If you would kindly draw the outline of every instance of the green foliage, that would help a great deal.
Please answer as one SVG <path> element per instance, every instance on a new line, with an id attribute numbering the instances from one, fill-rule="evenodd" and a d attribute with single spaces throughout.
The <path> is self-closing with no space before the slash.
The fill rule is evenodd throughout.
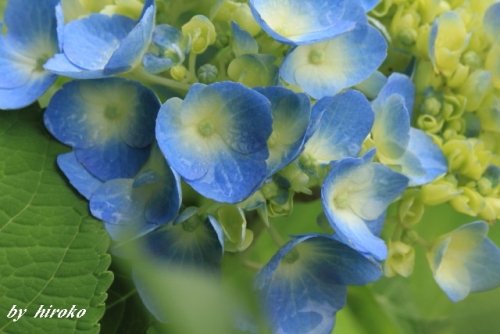
<path id="1" fill-rule="evenodd" d="M 0 306 L 0 333 L 99 333 L 99 320 L 104 312 L 104 302 L 107 296 L 106 292 L 112 280 L 112 274 L 107 271 L 111 257 L 106 253 L 110 242 L 101 224 L 89 217 L 85 201 L 72 192 L 55 167 L 55 157 L 65 149 L 51 138 L 43 128 L 40 109 L 29 108 L 21 111 L 0 111 Z M 74 304 L 78 309 L 87 308 L 86 314 L 79 319 L 41 319 L 33 317 L 40 305 L 69 309 Z M 19 308 L 28 309 L 27 313 L 16 323 L 5 317 L 14 304 Z"/>

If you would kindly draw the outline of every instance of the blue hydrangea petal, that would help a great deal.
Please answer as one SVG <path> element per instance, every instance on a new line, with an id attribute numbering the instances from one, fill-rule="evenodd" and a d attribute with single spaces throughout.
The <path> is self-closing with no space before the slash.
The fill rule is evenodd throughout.
<path id="1" fill-rule="evenodd" d="M 500 3 L 493 3 L 487 10 L 483 18 L 483 26 L 485 31 L 489 36 L 496 44 L 500 44 Z"/>
<path id="2" fill-rule="evenodd" d="M 217 232 L 208 218 L 207 218 L 194 229 L 186 226 L 189 222 L 167 225 L 149 234 L 144 237 L 144 244 L 156 259 L 162 260 L 170 263 L 201 267 L 208 269 L 214 269 L 220 266 L 223 253 L 223 247 L 221 243 Z M 201 219 L 196 216 L 195 219 Z"/>
<path id="3" fill-rule="evenodd" d="M 269 157 L 266 162 L 269 176 L 273 174 L 287 165 L 292 161 L 301 153 L 309 123 L 311 112 L 311 107 L 309 98 L 304 94 L 297 94 L 287 89 L 279 87 L 268 87 L 255 89 L 260 93 L 267 97 L 271 103 L 273 122 L 273 131 L 268 142 L 269 152 Z"/>
<path id="4" fill-rule="evenodd" d="M 315 159 L 316 163 L 327 164 L 334 160 L 343 158 L 356 156 L 360 151 L 362 143 L 369 134 L 373 124 L 374 114 L 368 101 L 360 92 L 350 90 L 332 97 L 327 97 L 323 98 L 316 103 L 313 108 L 313 114 L 321 115 L 319 122 L 319 126 L 305 145 L 304 154 Z"/>
<path id="5" fill-rule="evenodd" d="M 205 196 L 221 202 L 238 202 L 249 196 L 263 181 L 266 171 L 265 161 L 268 157 L 267 140 L 272 132 L 272 123 L 270 103 L 264 96 L 237 83 L 223 82 L 207 86 L 195 84 L 189 91 L 184 101 L 176 98 L 170 100 L 162 106 L 157 121 L 156 134 L 159 145 L 171 166 L 196 190 Z"/>
<path id="6" fill-rule="evenodd" d="M 387 254 L 387 249 L 384 242 L 370 231 L 367 224 L 378 220 L 392 202 L 404 191 L 408 184 L 408 179 L 404 176 L 389 169 L 381 164 L 368 162 L 363 159 L 346 158 L 333 164 L 331 169 L 322 187 L 322 205 L 329 222 L 336 232 L 339 239 L 346 243 L 351 247 L 364 253 L 372 255 L 379 260 L 383 260 Z"/>
<path id="7" fill-rule="evenodd" d="M 308 94 L 317 99 L 328 96 L 333 96 L 343 89 L 357 84 L 367 79 L 383 62 L 387 53 L 387 44 L 380 32 L 368 25 L 359 25 L 353 30 L 345 33 L 325 42 L 309 45 L 299 46 L 286 57 L 280 69 L 280 75 L 286 82 L 299 86 Z"/>
<path id="8" fill-rule="evenodd" d="M 119 47 L 121 43 L 134 27 L 135 21 L 127 17 L 119 15 L 108 16 L 101 14 L 93 14 L 85 18 L 69 22 L 64 28 L 64 38 L 63 42 L 65 56 L 75 65 L 82 68 L 95 71 L 104 69 L 113 54 Z"/>
<path id="9" fill-rule="evenodd" d="M 44 64 L 44 69 L 52 73 L 62 76 L 78 79 L 96 79 L 105 77 L 103 70 L 88 70 L 77 66 L 70 62 L 68 58 L 63 54 L 56 54 Z"/>
<path id="10" fill-rule="evenodd" d="M 27 106 L 33 103 L 45 92 L 46 92 L 56 79 L 56 76 L 50 74 L 44 73 L 42 74 L 32 76 L 30 80 L 23 85 L 12 89 L 0 89 L 0 109 L 19 109 Z"/>
<path id="11" fill-rule="evenodd" d="M 432 141 L 431 137 L 422 131 L 411 127 L 410 134 L 410 139 L 407 149 L 401 158 L 393 162 L 401 167 L 401 173 L 409 178 L 409 186 L 418 186 L 428 183 L 445 174 L 448 170 L 447 161 L 439 147 Z"/>
<path id="12" fill-rule="evenodd" d="M 378 152 L 382 156 L 391 159 L 395 159 L 401 157 L 406 150 L 410 139 L 410 116 L 405 106 L 405 100 L 400 94 L 394 94 L 386 99 L 385 103 L 373 105 L 375 113 L 375 120 L 372 133 L 374 142 Z"/>
<path id="13" fill-rule="evenodd" d="M 72 186 L 83 196 L 87 199 L 90 199 L 91 195 L 102 185 L 102 182 L 87 171 L 83 166 L 77 159 L 73 151 L 69 153 L 62 154 L 57 157 L 57 163 L 59 167 L 68 179 Z"/>
<path id="14" fill-rule="evenodd" d="M 174 44 L 180 43 L 182 36 L 182 32 L 178 29 L 176 27 L 165 24 L 161 24 L 156 26 L 154 30 L 152 39 L 153 43 L 162 49 L 168 49 Z"/>
<path id="15" fill-rule="evenodd" d="M 309 0 L 305 1 L 293 0 L 281 1 L 259 0 L 250 0 L 249 5 L 256 20 L 263 29 L 272 37 L 281 42 L 289 44 L 301 44 L 312 43 L 324 40 L 329 39 L 353 28 L 356 23 L 364 19 L 364 11 L 359 2 L 340 0 L 335 1 L 317 0 Z"/>
<path id="16" fill-rule="evenodd" d="M 232 45 L 233 51 L 237 57 L 246 54 L 255 54 L 259 52 L 259 47 L 256 41 L 252 36 L 252 35 L 247 32 L 239 27 L 235 22 L 232 22 L 231 25 L 233 41 Z"/>
<path id="17" fill-rule="evenodd" d="M 10 89 L 19 87 L 29 81 L 36 66 L 36 60 L 18 53 L 9 46 L 9 38 L 0 38 L 0 73 L 3 73 L 0 77 L 0 89 Z"/>
<path id="18" fill-rule="evenodd" d="M 36 50 L 35 45 L 42 46 L 49 46 L 49 50 L 56 51 L 57 47 L 57 38 L 56 27 L 55 8 L 59 1 L 57 0 L 38 0 L 35 6 L 31 0 L 12 0 L 7 2 L 4 15 L 4 20 L 8 30 L 7 34 L 11 39 L 14 48 L 19 49 Z"/>
<path id="19" fill-rule="evenodd" d="M 110 142 L 123 141 L 133 147 L 146 147 L 154 141 L 154 132 L 155 120 L 160 104 L 153 92 L 136 82 L 118 78 L 99 80 L 73 81 L 64 85 L 51 99 L 44 116 L 45 126 L 59 140 L 68 145 L 79 148 L 94 147 Z"/>
<path id="20" fill-rule="evenodd" d="M 413 83 L 411 79 L 407 76 L 403 74 L 397 73 L 393 73 L 387 78 L 387 82 L 383 87 L 375 100 L 373 101 L 374 109 L 378 109 L 382 108 L 382 105 L 386 103 L 389 97 L 394 94 L 398 94 L 403 98 L 405 107 L 411 117 L 414 105 L 415 93 L 415 88 Z"/>
<path id="21" fill-rule="evenodd" d="M 456 302 L 462 300 L 471 292 L 476 292 L 491 289 L 500 286 L 500 250 L 491 240 L 487 238 L 488 226 L 485 222 L 479 221 L 461 226 L 444 236 L 428 255 L 435 280 L 452 301 Z"/>
<path id="22" fill-rule="evenodd" d="M 151 73 L 156 74 L 163 72 L 169 69 L 176 64 L 175 63 L 171 58 L 158 57 L 150 53 L 147 53 L 143 58 L 143 65 L 146 70 Z"/>
<path id="23" fill-rule="evenodd" d="M 105 67 L 104 72 L 106 74 L 113 74 L 127 71 L 137 64 L 145 53 L 152 39 L 155 20 L 155 7 L 154 0 L 147 0 L 144 5 L 144 9 L 141 17 L 134 28 L 130 32 L 121 42 L 119 46 L 113 53 Z"/>
<path id="24" fill-rule="evenodd" d="M 258 274 L 255 286 L 260 290 L 275 333 L 330 333 L 333 327 L 336 312 L 344 306 L 345 302 L 347 284 L 364 284 L 377 280 L 381 275 L 380 265 L 376 262 L 363 256 L 354 250 L 334 240 L 330 236 L 316 235 L 306 235 L 294 239 L 281 248 Z"/>
<path id="25" fill-rule="evenodd" d="M 105 181 L 117 178 L 130 178 L 136 175 L 136 174 L 144 164 L 148 157 L 150 151 L 146 148 L 134 148 L 120 141 L 110 141 L 103 145 L 81 149 L 75 147 L 75 153 L 80 163 L 92 174 L 101 180 Z"/>

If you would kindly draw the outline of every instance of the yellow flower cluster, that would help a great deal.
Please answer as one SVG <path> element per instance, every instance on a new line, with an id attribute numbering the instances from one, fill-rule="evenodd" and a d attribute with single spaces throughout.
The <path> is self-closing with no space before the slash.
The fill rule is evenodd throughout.
<path id="1" fill-rule="evenodd" d="M 447 158 L 449 166 L 448 175 L 408 194 L 401 200 L 399 218 L 411 223 L 422 216 L 423 208 L 419 203 L 426 205 L 436 205 L 448 202 L 459 212 L 491 221 L 500 218 L 500 188 L 498 172 L 500 160 L 500 28 L 495 35 L 496 23 L 488 25 L 486 13 L 496 1 L 491 0 L 385 0 L 371 13 L 387 27 L 393 46 L 386 68 L 407 69 L 401 66 L 401 59 L 411 59 L 412 73 L 417 93 L 413 124 L 428 133 L 440 147 Z M 395 53 L 400 56 L 391 58 Z"/>

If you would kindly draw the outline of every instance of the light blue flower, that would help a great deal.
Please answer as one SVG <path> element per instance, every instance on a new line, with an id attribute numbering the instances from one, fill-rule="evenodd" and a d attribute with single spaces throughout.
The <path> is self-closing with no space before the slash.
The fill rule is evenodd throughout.
<path id="1" fill-rule="evenodd" d="M 268 146 L 270 155 L 266 162 L 269 176 L 283 168 L 295 159 L 302 151 L 310 121 L 311 113 L 311 107 L 309 98 L 304 94 L 297 94 L 287 89 L 280 87 L 267 87 L 255 89 L 260 93 L 267 97 L 271 103 L 273 121 L 272 125 L 273 131 L 268 141 Z"/>
<path id="2" fill-rule="evenodd" d="M 59 1 L 53 0 L 41 0 L 34 4 L 29 0 L 10 0 L 7 4 L 4 17 L 7 30 L 7 35 L 0 35 L 0 109 L 18 109 L 29 105 L 37 100 L 55 81 L 56 76 L 44 70 L 43 64 L 58 51 L 58 43 L 56 27 L 55 7 Z"/>
<path id="3" fill-rule="evenodd" d="M 52 98 L 45 112 L 44 119 L 46 127 L 58 140 L 72 147 L 79 162 L 94 176 L 103 181 L 115 178 L 127 178 L 134 177 L 143 164 L 148 158 L 150 147 L 154 140 L 154 132 L 155 120 L 160 104 L 153 92 L 138 83 L 118 78 L 96 80 L 74 81 L 64 85 Z"/>
<path id="4" fill-rule="evenodd" d="M 411 112 L 413 108 L 415 90 L 410 78 L 402 74 L 394 73 L 388 79 L 386 84 L 372 103 L 375 114 L 375 120 L 372 135 L 380 162 L 395 168 L 410 179 L 410 186 L 422 185 L 430 182 L 447 172 L 447 164 L 446 159 L 437 145 L 433 143 L 432 139 L 422 131 L 411 127 Z"/>
<path id="5" fill-rule="evenodd" d="M 462 226 L 445 235 L 436 243 L 428 254 L 428 259 L 436 282 L 452 301 L 456 302 L 465 298 L 469 293 L 487 290 L 500 286 L 500 250 L 491 240 L 487 238 L 488 226 L 485 222 L 477 221 Z"/>
<path id="6" fill-rule="evenodd" d="M 92 195 L 103 183 L 103 182 L 94 176 L 88 171 L 85 168 L 78 160 L 74 152 L 70 152 L 68 153 L 62 154 L 57 157 L 57 163 L 59 167 L 68 179 L 71 185 L 83 196 L 88 200 L 89 200 Z"/>
<path id="7" fill-rule="evenodd" d="M 63 49 L 61 53 L 52 58 L 45 64 L 45 68 L 54 73 L 65 76 L 84 79 L 93 78 L 99 78 L 125 72 L 130 70 L 139 64 L 151 41 L 154 26 L 155 12 L 155 0 L 146 0 L 141 17 L 136 21 L 121 15 L 92 14 L 83 18 L 72 21 L 59 28 Z M 65 21 L 61 19 L 60 24 Z"/>
<path id="8" fill-rule="evenodd" d="M 256 287 L 260 290 L 274 333 L 287 334 L 305 334 L 309 333 L 320 334 L 330 334 L 334 325 L 336 312 L 344 306 L 346 297 L 346 285 L 363 285 L 379 279 L 382 273 L 378 263 L 328 236 L 322 235 L 306 235 L 295 238 L 280 249 L 258 275 L 256 281 Z"/>
<path id="9" fill-rule="evenodd" d="M 273 38 L 283 43 L 300 45 L 313 43 L 326 40 L 353 29 L 357 23 L 366 23 L 366 18 L 364 10 L 360 2 L 356 0 L 283 0 L 279 1 L 273 0 L 250 0 L 249 4 L 255 19 L 264 30 Z"/>
<path id="10" fill-rule="evenodd" d="M 153 33 L 152 44 L 149 51 L 145 55 L 143 59 L 144 68 L 151 73 L 160 73 L 167 70 L 176 65 L 181 64 L 185 61 L 186 55 L 189 51 L 189 40 L 183 36 L 180 30 L 167 24 L 157 25 Z"/>
<path id="11" fill-rule="evenodd" d="M 106 182 L 93 191 L 90 200 L 90 210 L 94 216 L 104 221 L 106 229 L 114 239 L 133 237 L 137 234 L 142 235 L 155 229 L 159 226 L 173 221 L 177 215 L 181 204 L 181 189 L 179 177 L 170 168 L 156 145 L 151 151 L 151 156 L 134 179 L 114 179 Z"/>
<path id="12" fill-rule="evenodd" d="M 330 224 L 334 229 L 337 238 L 351 247 L 367 255 L 373 256 L 378 260 L 385 260 L 387 253 L 387 248 L 383 240 L 374 233 L 375 228 L 370 224 L 379 225 L 381 216 L 385 214 L 387 208 L 406 188 L 409 180 L 404 176 L 378 163 L 370 162 L 372 154 L 370 153 L 363 158 L 346 158 L 332 164 L 331 170 L 325 180 L 321 190 L 322 206 Z"/>
<path id="13" fill-rule="evenodd" d="M 494 3 L 489 7 L 484 15 L 483 20 L 483 26 L 485 31 L 493 42 L 496 44 L 500 44 L 500 3 Z"/>
<path id="14" fill-rule="evenodd" d="M 358 25 L 354 29 L 326 41 L 310 45 L 297 46 L 285 59 L 280 69 L 280 76 L 288 83 L 299 86 L 305 92 L 316 99 L 328 96 L 333 96 L 342 90 L 362 82 L 370 77 L 383 62 L 387 54 L 387 44 L 383 36 L 374 28 L 368 25 Z"/>
<path id="15" fill-rule="evenodd" d="M 182 176 L 189 185 L 204 196 L 222 202 L 235 203 L 243 200 L 253 193 L 263 182 L 267 174 L 266 160 L 269 156 L 267 141 L 272 131 L 272 121 L 270 101 L 262 95 L 237 83 L 223 82 L 210 85 L 195 84 L 190 89 L 184 100 L 177 98 L 169 99 L 162 107 L 157 119 L 156 136 L 160 147 L 170 165 Z"/>
<path id="16" fill-rule="evenodd" d="M 380 2 L 382 0 L 360 0 L 362 5 L 366 12 L 372 9 L 377 6 Z"/>
<path id="17" fill-rule="evenodd" d="M 328 164 L 332 161 L 347 157 L 352 157 L 357 156 L 361 148 L 363 142 L 369 134 L 373 124 L 374 114 L 368 101 L 360 92 L 350 90 L 332 97 L 327 97 L 323 98 L 316 103 L 313 108 L 313 114 L 318 124 L 317 128 L 307 142 L 303 154 L 306 159 L 314 161 L 315 164 L 322 165 Z"/>

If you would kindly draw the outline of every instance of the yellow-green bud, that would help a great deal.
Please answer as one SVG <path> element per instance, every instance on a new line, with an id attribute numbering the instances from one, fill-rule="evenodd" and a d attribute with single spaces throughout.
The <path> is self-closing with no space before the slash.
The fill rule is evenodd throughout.
<path id="1" fill-rule="evenodd" d="M 470 75 L 463 86 L 461 87 L 460 92 L 466 99 L 465 111 L 476 111 L 492 87 L 491 74 L 490 72 L 482 70 L 476 70 Z"/>
<path id="2" fill-rule="evenodd" d="M 407 244 L 400 241 L 395 241 L 393 242 L 389 242 L 388 247 L 388 256 L 386 261 L 384 264 L 384 272 L 387 277 L 393 277 L 397 275 L 404 277 L 409 277 L 412 273 L 414 268 L 415 260 L 415 251 L 413 247 Z"/>
<path id="3" fill-rule="evenodd" d="M 214 26 L 212 22 L 206 17 L 202 15 L 196 15 L 191 18 L 191 20 L 182 26 L 182 33 L 190 38 L 191 44 L 191 51 L 196 54 L 200 54 L 204 52 L 211 45 L 215 43 L 216 39 L 216 31 Z"/>
<path id="4" fill-rule="evenodd" d="M 485 203 L 484 199 L 479 193 L 474 190 L 467 187 L 461 187 L 462 192 L 463 193 L 452 199 L 451 198 L 450 204 L 459 212 L 472 216 L 476 216 L 483 210 Z"/>
<path id="5" fill-rule="evenodd" d="M 186 67 L 182 65 L 175 65 L 177 66 L 173 66 L 170 70 L 170 74 L 174 80 L 181 81 L 185 79 L 187 75 L 188 71 Z"/>
<path id="6" fill-rule="evenodd" d="M 200 67 L 199 68 L 197 72 L 199 81 L 202 83 L 209 84 L 215 82 L 217 79 L 218 74 L 218 70 L 217 67 L 211 64 L 205 64 Z"/>
<path id="7" fill-rule="evenodd" d="M 437 117 L 430 115 L 420 115 L 417 120 L 417 123 L 418 127 L 429 133 L 436 133 L 440 132 L 444 124 L 444 120 L 439 117 Z"/>
<path id="8" fill-rule="evenodd" d="M 465 106 L 466 100 L 464 96 L 458 95 L 444 95 L 443 117 L 448 121 L 461 118 L 465 110 Z"/>
<path id="9" fill-rule="evenodd" d="M 423 215 L 425 207 L 423 203 L 418 189 L 411 189 L 405 193 L 399 205 L 398 212 L 400 222 L 406 227 L 408 228 L 418 223 L 421 219 Z"/>
<path id="10" fill-rule="evenodd" d="M 422 202 L 426 205 L 438 205 L 447 202 L 462 193 L 462 191 L 458 189 L 455 183 L 446 178 L 442 178 L 433 182 L 429 184 L 424 185 L 421 189 L 421 198 Z"/>
<path id="11" fill-rule="evenodd" d="M 483 219 L 490 221 L 494 221 L 495 220 L 500 219 L 500 198 L 496 197 L 487 197 L 485 198 L 484 199 L 484 205 L 483 209 L 479 212 L 479 216 Z"/>
<path id="12" fill-rule="evenodd" d="M 440 101 L 434 96 L 430 96 L 432 97 L 427 97 L 424 101 L 422 108 L 422 112 L 435 116 L 439 114 L 442 106 Z"/>

